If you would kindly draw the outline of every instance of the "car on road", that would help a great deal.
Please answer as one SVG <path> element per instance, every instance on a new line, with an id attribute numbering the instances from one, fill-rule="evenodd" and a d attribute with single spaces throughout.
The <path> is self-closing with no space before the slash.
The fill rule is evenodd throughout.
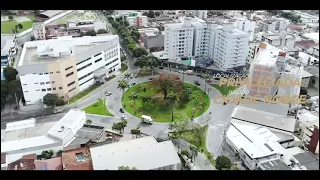
<path id="1" fill-rule="evenodd" d="M 160 69 L 165 69 L 162 67 L 162 66 L 158 68 Z"/>
<path id="2" fill-rule="evenodd" d="M 217 78 L 213 78 L 216 80 L 220 80 L 220 78 L 216 77 Z"/>
<path id="3" fill-rule="evenodd" d="M 130 77 L 132 79 L 134 76 L 132 73 Z"/>
<path id="4" fill-rule="evenodd" d="M 128 118 L 126 116 L 122 115 L 121 118 L 123 120 L 127 120 Z"/>
<path id="5" fill-rule="evenodd" d="M 121 108 L 118 110 L 122 113 L 124 113 L 124 112 L 123 108 Z"/>
<path id="6" fill-rule="evenodd" d="M 210 79 L 209 79 L 205 82 L 210 83 L 213 81 Z"/>
<path id="7" fill-rule="evenodd" d="M 198 74 L 195 76 L 202 77 L 202 74 Z"/>
<path id="8" fill-rule="evenodd" d="M 151 80 L 152 82 L 153 78 L 151 77 L 147 80 Z"/>
<path id="9" fill-rule="evenodd" d="M 179 73 L 184 74 L 185 72 L 181 70 L 180 69 Z"/>
<path id="10" fill-rule="evenodd" d="M 132 83 L 131 86 L 137 85 L 136 84 L 136 83 Z"/>
<path id="11" fill-rule="evenodd" d="M 105 96 L 108 96 L 113 95 L 111 94 L 113 93 L 109 92 L 104 93 L 107 95 Z"/>
<path id="12" fill-rule="evenodd" d="M 142 115 L 141 118 L 141 122 L 149 124 L 153 124 L 153 120 L 150 116 Z"/>
<path id="13" fill-rule="evenodd" d="M 194 83 L 195 85 L 200 86 L 200 82 L 197 80 L 195 80 Z"/>
<path id="14" fill-rule="evenodd" d="M 62 112 L 62 109 L 54 109 L 54 114 Z"/>

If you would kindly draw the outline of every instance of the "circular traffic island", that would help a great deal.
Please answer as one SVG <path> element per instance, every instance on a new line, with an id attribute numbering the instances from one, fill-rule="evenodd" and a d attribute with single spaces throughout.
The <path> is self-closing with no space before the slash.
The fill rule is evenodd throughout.
<path id="1" fill-rule="evenodd" d="M 173 122 L 192 119 L 201 115 L 209 108 L 210 104 L 210 100 L 208 95 L 202 90 L 196 86 L 191 84 L 182 82 L 178 77 L 173 77 L 172 80 L 168 80 L 160 75 L 160 77 L 155 79 L 151 82 L 146 82 L 138 84 L 128 89 L 124 94 L 121 101 L 124 108 L 127 112 L 139 118 L 143 115 L 151 116 L 154 122 L 172 122 L 172 112 L 173 114 Z M 169 75 L 162 75 L 167 76 Z"/>

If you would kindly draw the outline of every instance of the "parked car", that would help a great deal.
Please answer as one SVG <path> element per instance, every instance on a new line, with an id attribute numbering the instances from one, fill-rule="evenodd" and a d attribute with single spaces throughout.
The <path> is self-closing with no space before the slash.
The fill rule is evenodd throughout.
<path id="1" fill-rule="evenodd" d="M 195 80 L 194 83 L 195 85 L 200 86 L 200 82 L 197 80 Z"/>
<path id="2" fill-rule="evenodd" d="M 130 77 L 132 79 L 134 76 L 132 73 Z"/>
<path id="3" fill-rule="evenodd" d="M 165 69 L 162 67 L 162 66 L 158 68 L 160 69 Z"/>
<path id="4" fill-rule="evenodd" d="M 127 117 L 123 115 L 121 117 L 122 120 L 127 120 Z"/>
<path id="5" fill-rule="evenodd" d="M 104 93 L 107 95 L 105 96 L 108 96 L 113 95 L 111 94 L 113 93 L 109 92 Z"/>
<path id="6" fill-rule="evenodd" d="M 147 80 L 151 80 L 152 82 L 153 78 L 151 77 Z"/>
<path id="7" fill-rule="evenodd" d="M 124 113 L 124 111 L 121 107 L 119 111 L 122 113 Z"/>
<path id="8" fill-rule="evenodd" d="M 202 77 L 202 75 L 201 74 L 197 74 L 198 77 Z"/>
<path id="9" fill-rule="evenodd" d="M 137 85 L 136 84 L 136 83 L 132 83 L 131 86 Z"/>
<path id="10" fill-rule="evenodd" d="M 205 82 L 210 83 L 213 81 L 209 79 Z"/>
<path id="11" fill-rule="evenodd" d="M 54 109 L 54 114 L 62 112 L 62 109 Z"/>

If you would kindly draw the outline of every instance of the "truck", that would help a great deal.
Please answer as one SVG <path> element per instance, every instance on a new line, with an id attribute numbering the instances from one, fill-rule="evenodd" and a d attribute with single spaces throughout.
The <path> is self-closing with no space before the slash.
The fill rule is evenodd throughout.
<path id="1" fill-rule="evenodd" d="M 141 122 L 149 124 L 152 124 L 153 122 L 152 118 L 150 116 L 142 115 L 141 118 Z"/>

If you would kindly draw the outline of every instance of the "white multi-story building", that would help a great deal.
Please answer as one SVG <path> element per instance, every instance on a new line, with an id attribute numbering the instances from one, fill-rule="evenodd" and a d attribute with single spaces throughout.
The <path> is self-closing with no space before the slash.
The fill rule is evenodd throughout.
<path id="1" fill-rule="evenodd" d="M 255 57 L 258 50 L 259 44 L 261 43 L 257 42 L 251 42 L 253 43 L 249 43 L 249 47 L 248 49 L 249 51 L 246 61 L 247 64 L 251 64 L 252 61 Z"/>
<path id="2" fill-rule="evenodd" d="M 234 26 L 240 30 L 248 33 L 249 35 L 249 40 L 250 42 L 254 40 L 254 34 L 258 32 L 258 28 L 259 28 L 257 25 L 256 21 L 250 20 L 246 19 L 248 18 L 240 17 L 242 18 L 236 18 L 234 22 L 233 23 Z"/>
<path id="3" fill-rule="evenodd" d="M 207 10 L 195 10 L 195 13 L 198 18 L 203 19 L 207 19 Z"/>
<path id="4" fill-rule="evenodd" d="M 215 34 L 214 60 L 214 63 L 220 68 L 224 70 L 226 70 L 245 65 L 247 56 L 248 56 L 248 52 L 249 34 L 242 31 L 238 29 L 233 27 L 233 24 L 225 24 L 222 28 L 217 30 Z"/>
<path id="5" fill-rule="evenodd" d="M 143 16 L 141 12 L 137 12 L 133 11 L 134 12 L 129 12 L 128 14 L 124 14 L 123 16 L 128 22 L 130 26 L 132 26 L 147 27 L 148 25 L 148 18 L 147 16 Z"/>
<path id="6" fill-rule="evenodd" d="M 93 36 L 77 38 L 67 37 L 63 37 L 56 39 L 37 41 L 25 42 L 18 64 L 17 69 L 19 73 L 23 92 L 27 105 L 33 104 L 41 102 L 43 97 L 48 93 L 55 93 L 66 98 L 65 100 L 74 96 L 80 92 L 88 88 L 95 83 L 96 80 L 100 81 L 104 76 L 108 76 L 120 73 L 119 70 L 121 67 L 120 54 L 119 37 L 115 35 L 109 36 Z"/>
<path id="7" fill-rule="evenodd" d="M 262 29 L 265 31 L 277 32 L 286 31 L 287 23 L 285 20 L 279 19 L 268 19 L 270 20 L 265 20 L 261 22 L 262 26 Z"/>
<path id="8" fill-rule="evenodd" d="M 186 19 L 183 23 L 171 24 L 166 24 L 165 26 L 165 30 L 164 45 L 165 55 L 168 56 L 169 60 L 174 60 L 178 59 L 182 57 L 192 57 L 193 47 L 194 32 L 194 28 L 191 24 L 191 19 Z"/>

